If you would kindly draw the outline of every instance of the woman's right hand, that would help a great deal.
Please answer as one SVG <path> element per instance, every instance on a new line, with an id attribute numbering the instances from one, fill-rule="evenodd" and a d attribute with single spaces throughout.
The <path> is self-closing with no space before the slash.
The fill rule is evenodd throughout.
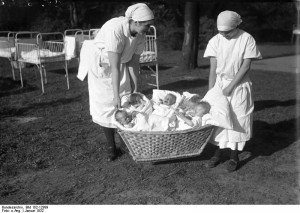
<path id="1" fill-rule="evenodd" d="M 113 102 L 114 106 L 116 109 L 121 108 L 121 100 L 119 96 L 115 97 L 114 96 Z"/>

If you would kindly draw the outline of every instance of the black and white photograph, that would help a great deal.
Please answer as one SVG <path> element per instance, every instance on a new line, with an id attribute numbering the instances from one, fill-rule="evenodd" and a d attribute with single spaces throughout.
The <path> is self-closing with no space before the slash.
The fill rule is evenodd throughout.
<path id="1" fill-rule="evenodd" d="M 142 1 L 70 0 L 0 0 L 0 198 L 1 212 L 92 212 L 129 211 L 133 212 L 200 211 L 233 211 L 230 207 L 244 205 L 248 207 L 267 206 L 263 211 L 273 210 L 273 205 L 284 205 L 288 211 L 298 211 L 300 202 L 300 9 L 300 0 L 251 1 L 247 0 L 158 0 Z"/>

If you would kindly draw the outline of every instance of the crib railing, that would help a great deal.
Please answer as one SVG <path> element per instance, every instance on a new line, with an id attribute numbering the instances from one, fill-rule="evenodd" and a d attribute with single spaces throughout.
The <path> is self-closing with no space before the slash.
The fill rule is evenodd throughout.
<path id="1" fill-rule="evenodd" d="M 46 69 L 44 65 L 47 63 L 56 62 L 63 62 L 66 74 L 65 76 L 67 80 L 67 87 L 69 90 L 68 66 L 66 59 L 65 48 L 64 34 L 59 32 L 55 32 L 53 33 L 38 33 L 35 38 L 30 38 L 19 40 L 21 39 L 16 39 L 16 46 L 17 60 L 19 64 L 24 63 L 28 63 L 33 64 L 37 66 L 40 73 L 41 79 L 42 92 L 44 93 L 44 82 L 47 83 Z M 23 67 L 19 66 L 20 73 L 21 85 L 23 88 L 22 72 L 22 68 Z M 20 37 L 24 37 L 24 34 L 21 33 L 16 36 Z"/>
<path id="2" fill-rule="evenodd" d="M 98 32 L 100 29 L 98 28 L 93 28 L 95 29 L 90 29 L 89 32 L 89 40 L 93 40 L 96 36 Z"/>
<path id="3" fill-rule="evenodd" d="M 158 89 L 159 89 L 159 85 L 158 68 L 158 58 L 157 51 L 158 53 L 157 47 L 157 43 L 156 28 L 153 26 L 151 26 L 149 31 L 146 35 L 145 47 L 140 57 L 140 61 L 141 67 L 147 67 L 151 72 L 150 76 L 155 77 L 155 83 L 148 83 L 149 85 L 154 86 Z M 155 69 L 154 69 L 150 66 L 155 65 Z M 140 69 L 140 73 L 141 71 L 143 69 Z"/>

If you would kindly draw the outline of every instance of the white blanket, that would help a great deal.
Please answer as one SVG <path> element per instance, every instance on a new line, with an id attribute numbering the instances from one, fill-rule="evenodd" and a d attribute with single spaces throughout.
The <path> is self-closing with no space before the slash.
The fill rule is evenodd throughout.
<path id="1" fill-rule="evenodd" d="M 231 115 L 228 99 L 223 95 L 221 88 L 214 86 L 216 87 L 214 87 L 208 91 L 202 100 L 208 102 L 211 106 L 210 113 L 208 113 L 212 116 L 202 120 L 203 125 L 207 124 L 211 124 L 217 126 L 222 127 L 226 129 L 233 129 L 233 125 Z"/>
<path id="2" fill-rule="evenodd" d="M 65 36 L 65 47 L 66 59 L 69 60 L 75 57 L 76 56 L 75 52 L 76 44 L 76 40 L 75 36 Z"/>
<path id="3" fill-rule="evenodd" d="M 195 129 L 200 128 L 202 125 L 203 127 L 202 122 L 202 118 L 198 116 L 191 117 L 191 120 L 193 124 L 193 127 L 192 127 L 185 123 L 182 119 L 177 116 L 176 125 L 176 129 L 174 130 L 180 130 Z M 207 114 L 202 117 L 207 117 L 210 115 L 208 114 Z"/>
<path id="4" fill-rule="evenodd" d="M 36 49 L 28 52 L 22 51 L 21 54 L 21 58 L 27 62 L 33 63 L 37 63 L 46 62 L 52 60 L 54 60 L 54 58 L 58 59 L 54 61 L 61 61 L 65 60 L 65 54 L 61 52 L 53 52 L 47 49 L 42 49 L 36 50 Z"/>
<path id="5" fill-rule="evenodd" d="M 174 130 L 174 127 L 170 121 L 170 119 L 165 117 L 160 116 L 151 114 L 149 115 L 145 113 L 138 113 L 133 121 L 134 126 L 130 128 L 125 127 L 118 122 L 115 118 L 115 114 L 113 117 L 113 123 L 119 128 L 123 130 L 130 131 L 170 131 Z"/>
<path id="6" fill-rule="evenodd" d="M 11 58 L 13 57 L 16 49 L 15 47 L 9 47 L 7 48 L 0 48 L 0 57 Z"/>
<path id="7" fill-rule="evenodd" d="M 131 112 L 134 111 L 142 112 L 147 114 L 151 114 L 153 110 L 151 101 L 143 94 L 142 93 L 138 93 L 143 97 L 144 102 L 145 100 L 145 105 L 142 105 L 138 107 L 130 106 L 127 110 Z M 131 94 L 127 94 L 121 97 L 121 104 L 122 106 L 127 102 L 130 95 Z"/>

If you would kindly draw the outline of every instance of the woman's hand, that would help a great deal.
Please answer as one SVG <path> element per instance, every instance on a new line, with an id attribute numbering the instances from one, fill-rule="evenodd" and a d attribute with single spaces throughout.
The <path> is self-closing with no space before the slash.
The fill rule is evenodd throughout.
<path id="1" fill-rule="evenodd" d="M 114 97 L 113 101 L 115 109 L 116 108 L 117 109 L 121 107 L 121 100 L 119 96 L 115 97 Z"/>
<path id="2" fill-rule="evenodd" d="M 223 95 L 226 96 L 230 96 L 232 92 L 232 89 L 230 85 L 229 85 L 224 89 L 223 90 Z"/>
<path id="3" fill-rule="evenodd" d="M 182 119 L 186 117 L 180 112 L 178 111 L 180 110 L 175 110 L 174 112 L 176 116 L 177 116 Z"/>

